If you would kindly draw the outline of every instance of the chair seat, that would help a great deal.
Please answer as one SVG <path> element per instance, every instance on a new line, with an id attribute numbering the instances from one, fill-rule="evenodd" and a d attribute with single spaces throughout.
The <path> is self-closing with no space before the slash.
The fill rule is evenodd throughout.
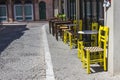
<path id="1" fill-rule="evenodd" d="M 61 26 L 60 29 L 67 28 L 69 27 L 63 26 Z"/>
<path id="2" fill-rule="evenodd" d="M 84 50 L 89 50 L 91 52 L 97 52 L 104 51 L 104 49 L 99 47 L 84 47 Z"/>
<path id="3" fill-rule="evenodd" d="M 71 29 L 66 28 L 61 30 L 65 31 L 69 31 Z"/>
<path id="4" fill-rule="evenodd" d="M 67 32 L 71 35 L 76 35 L 73 31 L 70 30 Z"/>

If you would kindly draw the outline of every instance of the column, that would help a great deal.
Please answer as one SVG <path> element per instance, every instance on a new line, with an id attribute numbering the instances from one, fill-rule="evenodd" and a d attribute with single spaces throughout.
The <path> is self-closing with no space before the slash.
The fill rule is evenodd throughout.
<path id="1" fill-rule="evenodd" d="M 39 21 L 39 1 L 38 0 L 34 0 L 33 5 L 34 17 L 34 19 L 35 21 Z"/>
<path id="2" fill-rule="evenodd" d="M 25 1 L 23 0 L 21 1 L 22 5 L 22 9 L 23 17 L 23 21 L 25 21 L 25 17 L 24 6 Z"/>
<path id="3" fill-rule="evenodd" d="M 7 7 L 8 13 L 7 11 L 8 14 L 8 22 L 13 22 L 13 4 L 12 0 L 9 0 L 7 5 L 9 6 Z"/>

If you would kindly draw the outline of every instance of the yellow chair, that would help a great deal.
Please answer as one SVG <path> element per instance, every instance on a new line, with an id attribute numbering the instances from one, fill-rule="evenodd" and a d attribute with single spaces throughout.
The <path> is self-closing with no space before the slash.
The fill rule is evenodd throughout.
<path id="1" fill-rule="evenodd" d="M 95 40 L 91 43 L 91 46 L 97 46 L 97 41 L 98 35 L 94 34 L 91 35 L 91 40 Z M 92 24 L 92 31 L 97 30 L 98 30 L 98 23 L 94 22 Z"/>
<path id="2" fill-rule="evenodd" d="M 91 37 L 91 41 L 82 40 L 82 35 L 80 35 L 80 39 L 78 41 L 78 58 L 82 61 L 83 60 L 81 52 L 82 54 L 83 52 L 83 48 L 82 50 L 83 45 L 86 46 L 84 45 L 89 45 L 91 43 L 92 46 L 96 46 L 95 45 L 97 46 L 97 38 L 98 38 L 96 34 L 92 34 Z M 92 24 L 92 29 L 91 27 L 92 31 L 97 30 L 98 30 L 98 23 L 94 22 Z M 93 57 L 95 57 L 94 54 Z"/>
<path id="3" fill-rule="evenodd" d="M 107 65 L 106 61 L 107 63 L 106 58 L 107 58 L 106 55 L 107 55 L 106 50 L 108 39 L 108 34 L 109 28 L 105 26 L 100 26 L 99 30 L 98 39 L 98 46 L 92 47 L 94 46 L 90 47 L 84 47 L 82 44 L 82 49 L 84 50 L 81 50 L 85 52 L 82 52 L 82 56 L 83 62 L 82 61 L 83 64 L 83 68 L 84 66 L 87 70 L 88 75 L 90 72 L 90 65 L 92 64 L 96 64 L 97 63 L 104 64 L 102 66 L 104 67 L 104 71 L 108 70 L 107 69 L 106 65 Z M 99 55 L 99 57 L 95 58 L 91 58 L 92 53 L 100 54 Z M 81 43 L 83 43 L 82 40 Z"/>
<path id="4" fill-rule="evenodd" d="M 76 31 L 76 27 L 77 21 L 75 20 L 74 19 L 73 24 L 75 24 L 75 27 L 74 25 L 72 29 L 65 30 L 64 29 L 63 40 L 65 44 L 69 41 L 70 41 L 69 38 L 69 32 L 73 32 L 71 31 L 75 32 Z"/>
<path id="5" fill-rule="evenodd" d="M 74 32 L 69 32 L 68 35 L 69 33 L 69 38 L 70 44 L 69 42 L 70 46 L 70 49 L 72 49 L 73 45 L 77 46 L 77 44 L 78 40 L 82 40 L 82 35 L 77 36 L 79 35 L 77 35 L 77 31 L 81 31 L 82 29 L 82 20 L 79 20 L 79 25 L 78 29 L 76 25 L 74 28 Z"/>
<path id="6" fill-rule="evenodd" d="M 78 41 L 78 57 L 82 62 L 83 60 L 83 56 L 84 52 L 83 47 L 84 49 L 83 42 L 84 41 Z"/>

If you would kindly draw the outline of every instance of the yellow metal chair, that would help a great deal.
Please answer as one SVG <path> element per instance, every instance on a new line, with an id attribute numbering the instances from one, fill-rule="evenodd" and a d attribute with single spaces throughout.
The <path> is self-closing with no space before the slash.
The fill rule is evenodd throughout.
<path id="1" fill-rule="evenodd" d="M 82 54 L 83 63 L 82 61 L 83 65 L 83 68 L 84 66 L 87 70 L 88 75 L 90 72 L 90 65 L 92 64 L 96 64 L 97 63 L 104 64 L 102 66 L 104 67 L 104 71 L 108 70 L 107 69 L 106 64 L 107 66 L 106 60 L 107 56 L 106 58 L 107 53 L 106 55 L 106 50 L 108 39 L 108 34 L 109 28 L 105 26 L 100 26 L 99 30 L 98 39 L 98 46 L 92 47 L 94 46 L 90 47 L 84 47 L 82 43 L 84 43 L 82 41 L 78 43 L 80 43 L 82 47 L 81 49 L 84 49 L 82 51 L 84 52 L 81 52 Z M 92 54 L 93 53 L 99 54 L 99 57 L 95 58 L 91 58 Z"/>

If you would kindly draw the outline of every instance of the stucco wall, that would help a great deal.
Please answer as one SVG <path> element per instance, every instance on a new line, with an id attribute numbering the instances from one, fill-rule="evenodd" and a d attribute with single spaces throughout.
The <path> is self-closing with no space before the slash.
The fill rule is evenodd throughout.
<path id="1" fill-rule="evenodd" d="M 106 25 L 110 27 L 109 40 L 109 45 L 108 60 L 108 70 L 111 75 L 115 75 L 120 74 L 120 46 L 119 48 L 120 42 L 120 9 L 119 0 L 111 0 L 112 2 L 111 1 L 111 6 L 107 11 L 106 20 L 107 18 L 106 23 L 107 21 Z"/>
<path id="2" fill-rule="evenodd" d="M 112 75 L 113 75 L 114 67 L 114 63 L 113 65 L 114 59 L 114 28 L 113 30 L 114 24 L 114 20 L 113 20 L 114 18 L 113 13 L 114 15 L 113 10 L 114 5 L 112 0 L 111 5 L 107 10 L 108 11 L 104 11 L 105 20 L 104 24 L 105 22 L 105 26 L 106 24 L 109 28 L 109 43 L 108 47 L 109 45 L 108 52 L 108 72 Z"/>
<path id="3" fill-rule="evenodd" d="M 114 33 L 113 31 L 114 37 L 114 57 L 113 55 L 114 59 L 114 73 L 116 74 L 120 74 L 120 46 L 119 48 L 120 42 L 120 34 L 119 36 L 120 32 L 120 3 L 119 5 L 120 0 L 114 0 L 114 9 L 113 13 L 114 11 L 113 17 L 114 15 L 114 31 L 113 29 Z"/>

